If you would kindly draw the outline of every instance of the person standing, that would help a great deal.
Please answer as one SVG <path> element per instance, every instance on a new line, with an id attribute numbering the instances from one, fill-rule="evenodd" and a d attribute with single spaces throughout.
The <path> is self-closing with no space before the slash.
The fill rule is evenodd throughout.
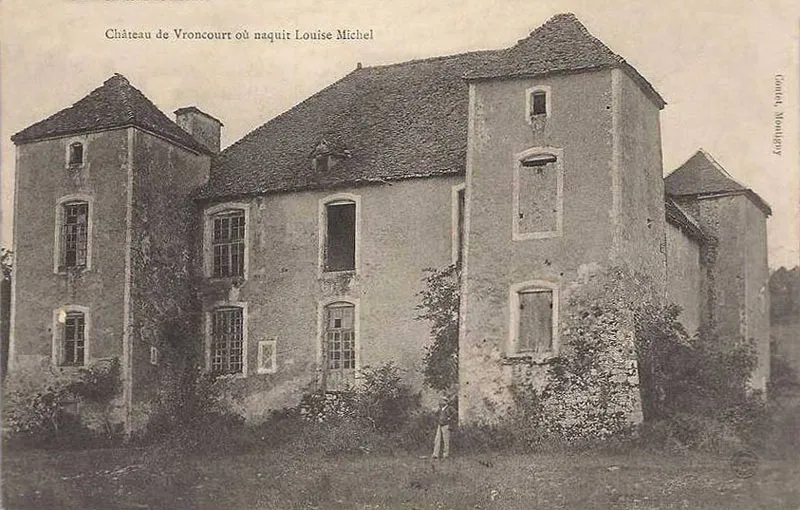
<path id="1" fill-rule="evenodd" d="M 443 397 L 438 410 L 437 426 L 432 457 L 433 459 L 446 458 L 449 456 L 450 442 L 450 428 L 456 417 L 454 405 L 448 397 Z"/>

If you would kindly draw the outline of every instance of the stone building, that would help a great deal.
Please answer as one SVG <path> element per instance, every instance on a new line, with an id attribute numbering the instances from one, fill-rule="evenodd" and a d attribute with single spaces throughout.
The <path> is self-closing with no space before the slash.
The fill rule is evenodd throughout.
<path id="1" fill-rule="evenodd" d="M 220 151 L 221 121 L 195 107 L 178 108 L 174 123 L 121 75 L 115 75 L 76 104 L 16 133 L 15 266 L 12 303 L 11 374 L 64 371 L 116 356 L 121 361 L 123 385 L 120 414 L 128 430 L 141 428 L 171 367 L 165 355 L 175 332 L 203 358 L 205 369 L 223 376 L 232 401 L 247 418 L 257 421 L 271 410 L 294 404 L 309 385 L 333 392 L 352 383 L 361 368 L 393 360 L 418 387 L 424 346 L 430 342 L 428 324 L 415 319 L 424 270 L 460 263 L 463 275 L 460 343 L 461 419 L 476 420 L 490 415 L 484 396 L 513 381 L 515 366 L 541 370 L 558 351 L 558 317 L 564 304 L 559 294 L 586 267 L 624 264 L 649 276 L 659 293 L 682 305 L 687 326 L 693 329 L 713 320 L 768 347 L 766 220 L 770 208 L 753 192 L 735 181 L 703 151 L 663 180 L 659 113 L 666 103 L 645 78 L 593 36 L 571 14 L 555 16 L 511 48 L 359 68 Z M 762 387 L 768 370 L 763 363 L 754 383 Z"/>

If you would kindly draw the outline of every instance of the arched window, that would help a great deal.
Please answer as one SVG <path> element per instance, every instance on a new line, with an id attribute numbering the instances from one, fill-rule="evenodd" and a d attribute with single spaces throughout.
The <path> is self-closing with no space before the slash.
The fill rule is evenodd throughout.
<path id="1" fill-rule="evenodd" d="M 325 380 L 325 386 L 327 391 L 337 391 L 344 390 L 354 384 L 357 358 L 356 335 L 356 312 L 354 304 L 346 302 L 336 302 L 326 305 L 324 311 L 324 325 L 323 348 Z"/>
<path id="2" fill-rule="evenodd" d="M 91 257 L 91 202 L 89 197 L 79 196 L 71 196 L 60 199 L 56 212 L 56 225 L 57 235 L 55 272 L 61 272 L 72 269 L 89 269 Z"/>
<path id="3" fill-rule="evenodd" d="M 322 244 L 322 272 L 355 271 L 357 256 L 358 207 L 357 198 L 353 198 L 347 197 L 334 197 L 323 202 L 321 238 Z"/>
<path id="4" fill-rule="evenodd" d="M 89 309 L 82 306 L 70 305 L 54 310 L 53 341 L 53 363 L 60 366 L 85 366 L 88 360 L 89 322 Z"/>

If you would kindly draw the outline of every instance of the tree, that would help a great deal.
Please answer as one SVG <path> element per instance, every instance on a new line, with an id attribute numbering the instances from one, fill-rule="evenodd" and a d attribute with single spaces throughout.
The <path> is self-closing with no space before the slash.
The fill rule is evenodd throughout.
<path id="1" fill-rule="evenodd" d="M 450 265 L 440 269 L 426 269 L 425 288 L 420 292 L 421 302 L 416 308 L 421 311 L 417 318 L 429 321 L 431 334 L 433 341 L 431 345 L 427 346 L 423 361 L 424 384 L 434 389 L 442 391 L 452 390 L 458 383 L 458 342 L 460 295 L 460 269 L 455 265 Z"/>

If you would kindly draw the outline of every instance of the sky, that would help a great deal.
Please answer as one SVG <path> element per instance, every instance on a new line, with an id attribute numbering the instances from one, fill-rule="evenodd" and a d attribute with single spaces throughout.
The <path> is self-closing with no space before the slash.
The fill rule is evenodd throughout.
<path id="1" fill-rule="evenodd" d="M 570 0 L 535 1 L 464 0 L 381 2 L 358 0 L 321 0 L 289 2 L 241 0 L 0 0 L 0 189 L 2 196 L 0 246 L 12 246 L 14 150 L 10 135 L 78 101 L 115 72 L 123 74 L 169 116 L 177 108 L 193 104 L 223 121 L 223 147 L 353 70 L 359 62 L 367 66 L 463 52 L 512 46 L 557 12 L 574 12 L 592 33 L 644 75 L 668 102 L 661 115 L 664 170 L 669 173 L 702 146 L 737 180 L 752 188 L 773 207 L 768 223 L 770 267 L 797 266 L 800 249 L 800 146 L 798 142 L 798 43 L 800 9 L 793 0 L 622 1 Z M 255 31 L 333 31 L 346 28 L 373 31 L 374 40 L 342 41 L 254 40 Z M 231 31 L 231 41 L 175 40 L 174 29 Z M 107 29 L 171 33 L 171 39 L 130 40 L 106 38 Z M 781 155 L 773 154 L 775 114 L 783 112 Z M 775 78 L 781 76 L 782 104 L 775 105 Z M 235 33 L 247 30 L 250 39 L 236 40 Z"/>

